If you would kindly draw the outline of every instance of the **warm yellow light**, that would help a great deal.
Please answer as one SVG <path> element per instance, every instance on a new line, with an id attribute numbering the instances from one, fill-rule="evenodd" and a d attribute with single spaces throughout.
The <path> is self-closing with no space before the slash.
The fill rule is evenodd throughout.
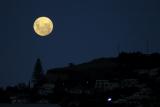
<path id="1" fill-rule="evenodd" d="M 53 22 L 51 21 L 52 20 L 47 17 L 40 17 L 36 19 L 33 25 L 34 30 L 36 33 L 37 34 L 40 36 L 46 36 L 50 34 L 53 30 Z"/>

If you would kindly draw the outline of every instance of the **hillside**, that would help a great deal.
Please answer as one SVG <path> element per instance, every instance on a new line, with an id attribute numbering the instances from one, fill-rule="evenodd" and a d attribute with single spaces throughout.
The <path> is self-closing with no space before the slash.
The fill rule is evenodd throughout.
<path id="1" fill-rule="evenodd" d="M 139 53 L 121 53 L 118 57 L 110 58 L 101 58 L 93 60 L 92 61 L 76 65 L 72 64 L 71 63 L 68 67 L 60 68 L 49 69 L 46 75 L 48 81 L 55 84 L 59 83 L 64 85 L 60 85 L 61 89 L 63 90 L 62 92 L 68 93 L 65 99 L 75 100 L 72 96 L 73 92 L 79 102 L 84 102 L 88 101 L 88 105 L 94 102 L 94 106 L 97 107 L 101 104 L 101 107 L 108 105 L 117 106 L 130 107 L 138 107 L 136 106 L 147 107 L 159 107 L 160 97 L 159 91 L 160 87 L 159 88 L 160 82 L 160 54 L 156 53 L 152 54 L 144 54 L 137 52 Z M 113 99 L 112 104 L 110 105 L 110 102 L 107 102 L 106 98 L 111 96 Z M 84 93 L 88 90 L 90 94 Z M 83 92 L 84 96 L 81 96 Z M 87 95 L 89 97 L 83 97 Z M 79 92 L 80 90 L 81 94 Z"/>

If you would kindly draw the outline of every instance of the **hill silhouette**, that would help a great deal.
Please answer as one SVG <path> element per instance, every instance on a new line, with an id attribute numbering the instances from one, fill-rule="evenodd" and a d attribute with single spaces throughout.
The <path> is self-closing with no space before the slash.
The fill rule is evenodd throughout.
<path id="1" fill-rule="evenodd" d="M 122 107 L 120 106 L 127 107 L 160 107 L 160 91 L 159 93 L 160 87 L 160 54 L 158 53 L 149 54 L 145 54 L 138 52 L 134 53 L 121 53 L 116 57 L 104 58 L 100 58 L 89 61 L 81 64 L 77 64 L 69 63 L 69 65 L 64 67 L 58 68 L 49 69 L 46 74 L 44 74 L 40 59 L 37 59 L 34 70 L 33 74 L 33 78 L 29 84 L 20 84 L 13 87 L 8 87 L 5 89 L 0 89 L 0 102 L 3 103 L 52 103 L 61 105 L 61 107 L 82 107 L 86 106 L 97 107 Z"/>
<path id="2" fill-rule="evenodd" d="M 160 66 L 160 54 L 156 53 L 148 55 L 149 54 L 143 54 L 139 52 L 135 53 L 120 53 L 118 57 L 108 58 L 101 58 L 92 60 L 92 61 L 76 65 L 72 64 L 72 66 L 65 67 L 61 68 L 56 68 L 48 70 L 47 73 L 48 79 L 53 73 L 53 75 L 57 74 L 58 75 L 65 74 L 69 76 L 73 75 L 74 76 L 80 76 L 84 77 L 87 76 L 87 78 L 97 79 L 99 77 L 100 79 L 105 78 L 103 79 L 108 79 L 107 76 L 113 74 L 112 78 L 117 78 L 116 75 L 116 74 L 123 77 L 124 74 L 121 73 L 127 70 L 132 70 L 125 73 L 131 74 L 133 70 L 140 69 L 150 69 L 159 68 Z"/>
<path id="3" fill-rule="evenodd" d="M 63 98 L 66 99 L 75 100 L 76 99 L 72 95 L 76 96 L 77 102 L 81 102 L 82 106 L 84 102 L 89 106 L 91 105 L 95 107 L 101 106 L 101 107 L 109 105 L 114 107 L 114 106 L 133 107 L 137 106 L 152 107 L 154 104 L 154 107 L 158 107 L 160 98 L 159 96 L 160 74 L 160 54 L 156 53 L 150 54 L 143 54 L 139 52 L 134 53 L 121 53 L 118 57 L 106 58 L 101 58 L 92 60 L 92 61 L 76 65 L 70 63 L 69 66 L 61 68 L 56 68 L 48 70 L 46 76 L 48 83 L 57 83 L 65 93 Z M 106 101 L 106 98 L 112 96 L 114 100 L 112 103 Z M 63 93 L 59 89 L 54 91 L 58 93 Z M 66 92 L 69 97 L 67 99 L 65 95 Z M 68 105 L 68 100 L 64 103 L 65 107 L 67 102 Z M 87 92 L 90 93 L 91 94 L 87 94 Z"/>

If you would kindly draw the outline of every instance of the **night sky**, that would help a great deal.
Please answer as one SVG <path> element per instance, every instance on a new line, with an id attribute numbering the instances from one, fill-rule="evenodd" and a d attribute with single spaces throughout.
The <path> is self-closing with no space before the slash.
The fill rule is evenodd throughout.
<path id="1" fill-rule="evenodd" d="M 132 52 L 136 51 L 149 52 L 160 52 L 160 6 L 160 0 L 1 0 L 0 3 L 0 32 L 1 37 L 0 42 L 0 86 L 4 86 L 8 85 L 15 84 L 22 82 L 26 82 L 30 80 L 32 75 L 34 65 L 37 58 L 40 58 L 42 62 L 45 71 L 50 68 L 67 66 L 71 62 L 77 64 L 89 61 L 96 58 L 104 57 L 117 56 L 119 52 L 123 51 Z M 46 37 L 38 37 L 34 32 L 33 27 L 33 23 L 35 19 L 40 16 L 47 16 L 51 18 L 54 22 L 55 26 L 54 31 L 50 36 Z"/>

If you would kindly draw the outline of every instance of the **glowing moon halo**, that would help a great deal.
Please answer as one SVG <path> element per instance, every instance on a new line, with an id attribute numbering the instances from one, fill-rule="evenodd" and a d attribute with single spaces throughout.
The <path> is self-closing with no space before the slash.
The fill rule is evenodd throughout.
<path id="1" fill-rule="evenodd" d="M 42 36 L 46 36 L 50 34 L 53 30 L 53 24 L 52 20 L 47 17 L 40 17 L 36 19 L 33 25 L 34 30 L 37 35 Z"/>

